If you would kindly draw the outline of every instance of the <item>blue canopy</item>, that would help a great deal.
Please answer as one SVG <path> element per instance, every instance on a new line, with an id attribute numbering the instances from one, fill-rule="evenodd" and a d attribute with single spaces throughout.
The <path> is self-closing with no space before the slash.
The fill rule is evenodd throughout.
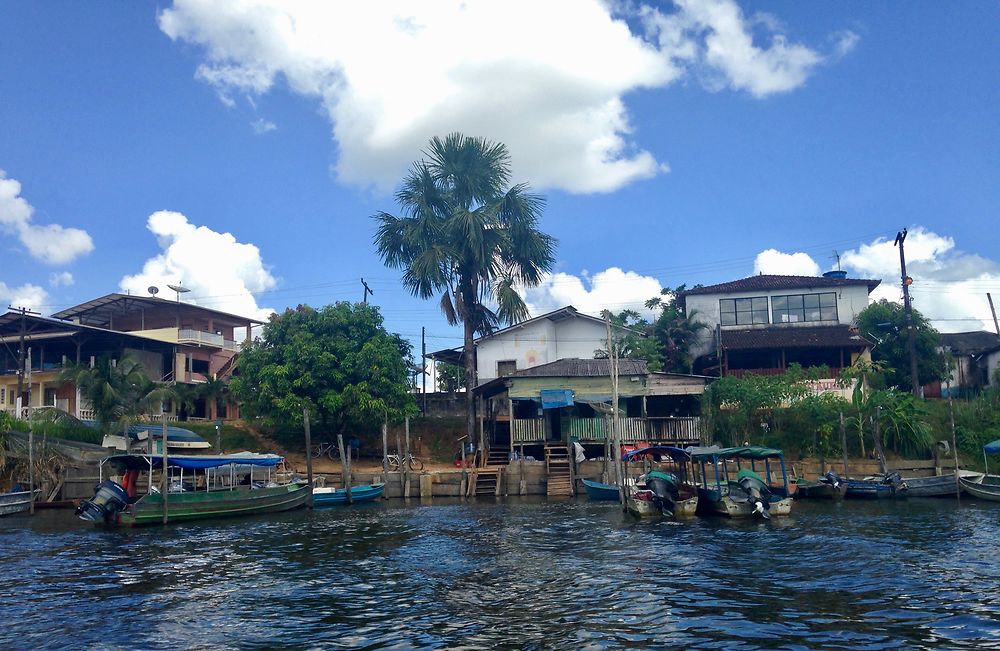
<path id="1" fill-rule="evenodd" d="M 573 391 L 568 389 L 541 389 L 540 394 L 543 409 L 549 409 L 558 408 L 566 406 L 573 406 L 574 402 L 573 397 Z"/>
<path id="2" fill-rule="evenodd" d="M 996 454 L 1000 453 L 1000 438 L 984 446 L 984 452 L 991 454 Z"/>
<path id="3" fill-rule="evenodd" d="M 245 452 L 231 455 L 168 455 L 167 464 L 170 467 L 195 470 L 228 466 L 255 466 L 274 467 L 284 459 L 280 455 Z M 136 454 L 120 454 L 105 458 L 102 462 L 128 469 L 148 469 L 151 464 L 154 469 L 162 466 L 162 456 L 158 455 Z"/>
<path id="4" fill-rule="evenodd" d="M 691 455 L 683 449 L 671 446 L 651 446 L 638 449 L 623 454 L 623 461 L 629 461 L 647 454 L 661 456 L 669 456 L 676 462 L 687 461 L 691 459 Z"/>

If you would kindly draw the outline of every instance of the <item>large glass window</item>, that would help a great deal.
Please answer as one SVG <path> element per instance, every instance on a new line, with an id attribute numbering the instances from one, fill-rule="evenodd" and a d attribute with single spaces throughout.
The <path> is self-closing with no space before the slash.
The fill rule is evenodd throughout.
<path id="1" fill-rule="evenodd" d="M 773 322 L 778 323 L 812 322 L 819 321 L 838 321 L 836 293 L 821 293 L 816 294 L 777 296 L 771 298 Z"/>
<path id="2" fill-rule="evenodd" d="M 744 325 L 765 324 L 769 323 L 768 316 L 768 301 L 766 297 L 752 297 L 754 298 L 720 299 L 720 315 L 721 325 Z"/>

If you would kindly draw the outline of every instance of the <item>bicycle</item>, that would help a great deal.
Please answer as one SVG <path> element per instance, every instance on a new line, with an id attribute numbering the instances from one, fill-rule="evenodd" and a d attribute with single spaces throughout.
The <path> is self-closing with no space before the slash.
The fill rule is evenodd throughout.
<path id="1" fill-rule="evenodd" d="M 423 470 L 424 466 L 423 461 L 412 454 L 407 455 L 392 454 L 386 455 L 387 464 L 389 472 L 396 472 L 400 470 L 404 461 L 406 461 L 410 470 L 417 471 Z"/>
<path id="2" fill-rule="evenodd" d="M 309 452 L 310 457 L 315 459 L 326 456 L 335 461 L 339 459 L 339 449 L 336 443 L 320 443 L 313 445 Z"/>

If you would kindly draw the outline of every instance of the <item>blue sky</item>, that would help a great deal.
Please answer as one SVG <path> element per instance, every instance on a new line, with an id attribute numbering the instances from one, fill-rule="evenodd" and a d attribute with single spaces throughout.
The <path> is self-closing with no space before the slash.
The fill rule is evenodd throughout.
<path id="1" fill-rule="evenodd" d="M 49 313 L 112 291 L 133 290 L 180 281 L 192 288 L 188 300 L 240 313 L 361 298 L 361 276 L 369 282 L 390 328 L 415 340 L 426 325 L 429 350 L 461 344 L 460 330 L 446 326 L 434 302 L 410 298 L 374 253 L 372 213 L 395 210 L 391 190 L 429 137 L 455 130 L 508 143 L 518 181 L 527 181 L 548 198 L 541 228 L 559 238 L 557 273 L 526 297 L 536 312 L 571 303 L 588 312 L 638 305 L 663 287 L 727 281 L 755 273 L 817 273 L 835 266 L 835 249 L 852 276 L 884 278 L 878 296 L 898 299 L 898 257 L 891 238 L 905 226 L 915 302 L 943 331 L 993 327 L 984 293 L 1000 296 L 997 214 L 1000 203 L 1000 73 L 999 4 L 730 2 L 625 3 L 610 5 L 572 2 L 355 6 L 337 3 L 304 9 L 274 3 L 4 3 L 0 20 L 0 300 Z"/>

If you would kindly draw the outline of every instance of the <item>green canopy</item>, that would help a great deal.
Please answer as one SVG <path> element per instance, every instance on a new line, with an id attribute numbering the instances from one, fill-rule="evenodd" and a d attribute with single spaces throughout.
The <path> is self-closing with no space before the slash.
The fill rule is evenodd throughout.
<path id="1" fill-rule="evenodd" d="M 783 457 L 783 453 L 780 449 L 775 449 L 758 446 L 739 446 L 741 447 L 724 448 L 693 453 L 692 458 L 698 461 L 704 461 L 716 459 L 735 458 L 757 459 L 776 458 Z"/>

